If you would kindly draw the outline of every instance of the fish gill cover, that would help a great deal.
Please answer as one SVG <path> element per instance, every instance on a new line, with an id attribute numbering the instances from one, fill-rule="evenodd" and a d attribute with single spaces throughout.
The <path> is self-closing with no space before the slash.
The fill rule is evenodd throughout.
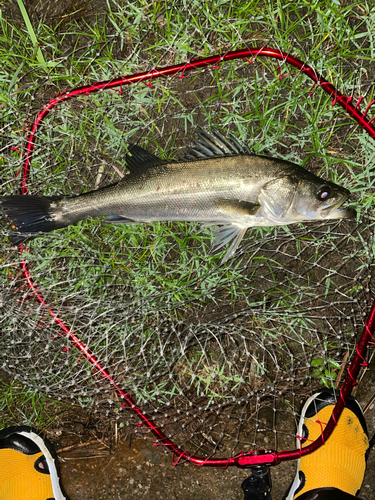
<path id="1" fill-rule="evenodd" d="M 225 250 L 212 251 L 213 229 L 189 222 L 114 225 L 92 218 L 27 242 L 21 255 L 8 238 L 13 230 L 7 217 L 1 218 L 0 305 L 1 344 L 0 367 L 27 386 L 53 398 L 77 404 L 142 434 L 135 416 L 121 408 L 122 400 L 79 354 L 68 338 L 51 319 L 49 306 L 56 312 L 124 389 L 128 391 L 170 438 L 203 456 L 233 454 L 241 450 L 294 448 L 294 420 L 304 397 L 319 386 L 340 387 L 371 302 L 373 286 L 373 142 L 318 86 L 313 88 L 305 76 L 284 64 L 256 57 L 91 94 L 66 101 L 49 113 L 38 130 L 27 187 L 30 195 L 76 195 L 115 183 L 127 175 L 124 160 L 131 142 L 166 160 L 182 158 L 193 144 L 197 128 L 215 126 L 225 137 L 231 132 L 238 141 L 256 152 L 299 164 L 311 172 L 348 189 L 357 215 L 354 219 L 301 223 L 280 227 L 250 228 L 234 258 L 220 266 Z M 8 28 L 3 35 L 4 46 L 15 51 L 3 70 L 7 77 L 0 81 L 2 96 L 1 195 L 19 194 L 26 125 L 57 93 L 88 84 L 239 48 L 272 45 L 297 56 L 327 76 L 356 102 L 371 94 L 373 85 L 367 74 L 366 50 L 350 30 L 340 43 L 346 50 L 329 52 L 325 40 L 336 35 L 317 20 L 302 25 L 306 33 L 293 40 L 258 9 L 253 16 L 244 8 L 219 4 L 210 12 L 196 3 L 176 3 L 177 14 L 159 4 L 147 10 L 134 2 L 108 10 L 104 32 L 94 30 L 88 41 L 78 33 L 43 46 L 45 66 L 27 51 L 28 63 L 15 70 L 16 51 L 26 50 L 20 33 L 14 45 Z M 47 306 L 37 304 L 19 268 L 24 261 Z M 47 37 L 42 25 L 38 37 Z"/>

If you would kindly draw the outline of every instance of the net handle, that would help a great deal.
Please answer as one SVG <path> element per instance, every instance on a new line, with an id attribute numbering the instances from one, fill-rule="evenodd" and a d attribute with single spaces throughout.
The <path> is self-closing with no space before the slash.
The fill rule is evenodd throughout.
<path id="1" fill-rule="evenodd" d="M 28 286 L 40 304 L 46 307 L 54 322 L 93 366 L 96 371 L 102 376 L 125 402 L 122 406 L 137 414 L 141 423 L 153 433 L 157 440 L 154 446 L 165 446 L 173 453 L 172 458 L 174 465 L 183 460 L 200 466 L 221 467 L 235 466 L 242 468 L 260 465 L 275 465 L 281 461 L 296 459 L 318 449 L 329 437 L 336 425 L 354 385 L 364 358 L 366 348 L 373 335 L 375 324 L 375 298 L 370 312 L 365 322 L 365 326 L 347 375 L 331 417 L 321 436 L 309 446 L 292 451 L 270 452 L 261 451 L 243 452 L 231 458 L 203 458 L 195 456 L 180 448 L 166 436 L 140 408 L 130 395 L 119 386 L 115 379 L 96 357 L 43 299 L 42 292 L 37 289 L 34 283 L 26 261 L 21 260 L 21 270 Z M 333 85 L 322 77 L 316 70 L 299 59 L 277 49 L 264 47 L 232 51 L 204 58 L 194 59 L 188 62 L 163 68 L 156 68 L 148 72 L 139 73 L 89 85 L 63 92 L 50 100 L 36 116 L 27 136 L 27 143 L 22 170 L 21 194 L 28 194 L 28 180 L 37 131 L 46 115 L 59 104 L 70 99 L 100 91 L 120 88 L 121 93 L 122 86 L 142 82 L 151 85 L 151 81 L 158 78 L 176 76 L 181 72 L 180 78 L 184 78 L 184 73 L 191 70 L 213 66 L 218 70 L 221 63 L 238 59 L 248 59 L 251 65 L 257 57 L 268 57 L 290 64 L 309 77 L 328 94 L 333 97 L 332 105 L 339 104 L 371 137 L 375 139 L 375 129 L 366 116 L 367 109 L 363 114 L 360 110 L 361 99 L 353 106 L 352 97 L 341 94 Z M 24 246 L 22 243 L 18 248 L 22 256 Z"/>

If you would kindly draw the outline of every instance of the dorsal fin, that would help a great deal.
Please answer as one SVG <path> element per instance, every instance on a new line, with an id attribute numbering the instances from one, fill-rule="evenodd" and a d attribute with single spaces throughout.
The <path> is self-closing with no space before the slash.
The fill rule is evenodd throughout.
<path id="1" fill-rule="evenodd" d="M 198 126 L 200 133 L 198 133 L 198 141 L 194 141 L 194 146 L 191 147 L 186 154 L 183 159 L 209 158 L 214 156 L 244 154 L 255 154 L 246 147 L 240 144 L 232 134 L 230 134 L 230 139 L 225 138 L 215 127 L 211 126 L 211 133 Z"/>
<path id="2" fill-rule="evenodd" d="M 131 172 L 136 172 L 145 171 L 156 166 L 161 165 L 166 163 L 164 160 L 151 153 L 150 153 L 141 147 L 135 144 L 129 144 L 129 153 L 132 155 L 126 154 L 126 165 L 127 169 Z"/>

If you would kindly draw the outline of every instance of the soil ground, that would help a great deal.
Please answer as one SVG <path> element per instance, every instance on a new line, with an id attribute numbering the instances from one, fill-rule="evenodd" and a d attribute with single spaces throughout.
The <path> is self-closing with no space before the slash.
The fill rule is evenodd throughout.
<path id="1" fill-rule="evenodd" d="M 177 500 L 202 500 L 217 499 L 238 500 L 243 498 L 241 487 L 242 481 L 250 475 L 250 471 L 231 468 L 225 470 L 198 467 L 185 463 L 174 468 L 169 456 L 154 448 L 150 441 L 140 440 L 133 441 L 131 448 L 128 441 L 119 443 L 113 455 L 107 457 L 92 459 L 75 459 L 61 463 L 63 483 L 71 500 L 81 499 L 90 500 L 116 500 L 146 498 Z M 290 484 L 294 473 L 294 464 L 285 463 L 275 468 L 272 472 L 272 478 L 274 482 L 273 498 L 280 498 L 285 491 L 284 485 Z"/>

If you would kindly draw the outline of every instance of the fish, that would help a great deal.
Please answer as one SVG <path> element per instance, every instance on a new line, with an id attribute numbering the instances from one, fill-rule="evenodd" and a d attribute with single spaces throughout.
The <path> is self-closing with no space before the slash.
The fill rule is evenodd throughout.
<path id="1" fill-rule="evenodd" d="M 58 196 L 12 195 L 0 196 L 1 209 L 14 223 L 16 230 L 11 236 L 11 242 L 21 244 L 28 238 L 68 226 L 90 217 L 106 216 L 105 223 L 118 224 L 151 223 L 155 221 L 187 221 L 202 222 L 204 226 L 218 226 L 214 235 L 213 245 L 219 249 L 232 241 L 221 263 L 233 257 L 249 227 L 270 227 L 302 222 L 356 217 L 355 209 L 341 207 L 351 194 L 348 190 L 317 176 L 295 163 L 274 157 L 258 155 L 239 143 L 233 134 L 226 137 L 213 126 L 209 131 L 199 127 L 198 138 L 182 159 L 169 161 L 152 154 L 136 144 L 131 144 L 125 159 L 128 173 L 117 183 L 75 196 Z"/>

